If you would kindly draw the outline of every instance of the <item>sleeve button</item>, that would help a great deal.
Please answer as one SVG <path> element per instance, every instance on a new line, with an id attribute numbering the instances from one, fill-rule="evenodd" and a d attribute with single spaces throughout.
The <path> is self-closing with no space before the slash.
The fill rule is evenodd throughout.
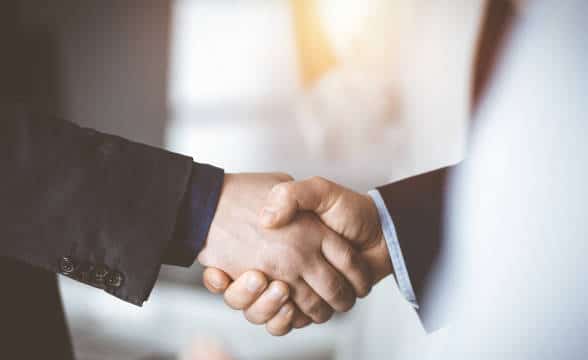
<path id="1" fill-rule="evenodd" d="M 104 284 L 109 273 L 109 269 L 106 266 L 102 265 L 96 265 L 92 271 L 91 274 L 91 279 L 93 283 L 99 286 L 100 285 L 104 285 Z"/>
<path id="2" fill-rule="evenodd" d="M 59 267 L 61 274 L 69 276 L 73 274 L 75 270 L 75 262 L 71 258 L 66 256 L 66 257 L 61 258 L 59 262 Z"/>
<path id="3" fill-rule="evenodd" d="M 77 266 L 75 277 L 79 280 L 83 282 L 89 283 L 91 279 L 91 273 L 93 272 L 94 268 L 93 264 L 87 263 L 88 262 L 83 262 Z"/>
<path id="4" fill-rule="evenodd" d="M 121 287 L 124 281 L 124 277 L 123 276 L 120 272 L 116 271 L 111 271 L 106 277 L 106 285 L 110 288 L 117 288 Z"/>
<path id="5" fill-rule="evenodd" d="M 117 149 L 117 145 L 114 142 L 108 141 L 99 146 L 99 150 L 105 159 L 106 158 L 113 154 Z"/>

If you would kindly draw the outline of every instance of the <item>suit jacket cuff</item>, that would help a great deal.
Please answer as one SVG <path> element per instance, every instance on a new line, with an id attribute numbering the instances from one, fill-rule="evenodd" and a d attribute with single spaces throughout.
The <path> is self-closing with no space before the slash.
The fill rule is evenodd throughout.
<path id="1" fill-rule="evenodd" d="M 163 258 L 164 264 L 188 267 L 192 265 L 204 244 L 217 207 L 224 178 L 224 170 L 210 165 L 194 163 L 188 185 L 178 215 L 174 235 Z"/>

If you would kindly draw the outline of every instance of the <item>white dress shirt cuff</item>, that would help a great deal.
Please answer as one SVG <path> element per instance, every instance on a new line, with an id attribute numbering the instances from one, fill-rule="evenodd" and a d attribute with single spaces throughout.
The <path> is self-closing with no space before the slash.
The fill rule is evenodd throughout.
<path id="1" fill-rule="evenodd" d="M 399 243 L 394 224 L 385 204 L 385 203 L 378 190 L 368 190 L 368 194 L 372 199 L 377 209 L 382 230 L 385 239 L 400 292 L 409 303 L 416 309 L 418 309 L 418 305 L 415 294 L 404 259 Z"/>

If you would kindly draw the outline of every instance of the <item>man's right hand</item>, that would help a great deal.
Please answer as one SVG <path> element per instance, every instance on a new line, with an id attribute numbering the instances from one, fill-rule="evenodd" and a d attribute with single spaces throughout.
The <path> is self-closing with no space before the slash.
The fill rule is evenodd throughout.
<path id="1" fill-rule="evenodd" d="M 315 214 L 307 212 L 290 217 L 287 224 L 282 223 L 279 229 L 262 227 L 259 223 L 260 210 L 266 202 L 270 190 L 279 183 L 290 180 L 290 176 L 279 174 L 226 174 L 218 206 L 204 247 L 198 256 L 198 260 L 203 266 L 219 268 L 235 280 L 247 270 L 257 269 L 274 280 L 284 281 L 291 289 L 291 297 L 300 310 L 315 322 L 320 323 L 329 319 L 333 308 L 337 311 L 346 311 L 353 306 L 356 296 L 365 296 L 369 291 L 373 282 L 369 268 L 353 248 L 349 242 L 323 224 Z M 261 294 L 265 289 L 266 284 L 253 280 L 240 283 L 251 292 Z M 289 296 L 285 296 L 278 301 L 285 303 Z M 232 304 L 238 307 L 251 304 Z"/>
<path id="2" fill-rule="evenodd" d="M 360 251 L 360 258 L 368 264 L 375 283 L 392 272 L 392 266 L 382 232 L 376 207 L 369 196 L 357 193 L 322 178 L 312 178 L 307 180 L 281 183 L 273 187 L 261 214 L 261 223 L 268 228 L 278 228 L 290 223 L 302 211 L 311 211 L 318 215 L 323 223 L 346 239 L 351 244 Z M 247 292 L 244 284 L 246 278 L 257 278 L 260 282 L 268 283 L 263 274 L 255 271 L 248 272 L 231 284 L 226 274 L 217 269 L 207 268 L 204 274 L 204 284 L 214 293 L 224 292 L 227 304 L 236 309 L 244 310 L 246 316 L 251 322 L 258 323 L 251 318 L 261 318 L 271 334 L 280 334 L 287 333 L 291 327 L 298 328 L 308 325 L 304 318 L 296 313 L 290 321 L 282 316 L 281 308 L 287 308 L 288 304 L 266 301 L 266 293 L 252 294 Z M 272 285 L 277 288 L 286 286 L 274 280 Z M 210 286 L 214 281 L 220 286 Z"/>

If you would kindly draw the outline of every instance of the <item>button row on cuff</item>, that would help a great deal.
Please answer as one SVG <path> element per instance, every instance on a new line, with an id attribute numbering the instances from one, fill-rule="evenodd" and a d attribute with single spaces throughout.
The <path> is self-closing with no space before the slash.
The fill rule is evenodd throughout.
<path id="1" fill-rule="evenodd" d="M 124 281 L 124 276 L 119 271 L 113 270 L 102 264 L 78 263 L 70 257 L 66 256 L 60 259 L 59 264 L 60 273 L 67 276 L 101 289 L 111 292 L 121 287 Z"/>

